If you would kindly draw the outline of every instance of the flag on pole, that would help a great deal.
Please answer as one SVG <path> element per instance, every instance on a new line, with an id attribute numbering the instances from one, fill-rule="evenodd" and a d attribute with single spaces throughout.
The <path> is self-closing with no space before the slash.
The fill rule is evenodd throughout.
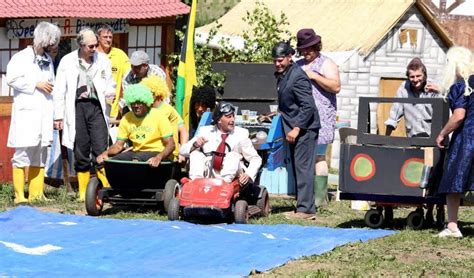
<path id="1" fill-rule="evenodd" d="M 183 119 L 186 127 L 189 129 L 189 112 L 190 100 L 192 93 L 192 89 L 194 85 L 197 85 L 196 69 L 194 55 L 194 33 L 195 27 L 196 5 L 196 0 L 192 0 L 191 11 L 189 17 L 185 36 L 184 37 L 178 69 L 178 75 L 176 87 L 176 109 Z"/>

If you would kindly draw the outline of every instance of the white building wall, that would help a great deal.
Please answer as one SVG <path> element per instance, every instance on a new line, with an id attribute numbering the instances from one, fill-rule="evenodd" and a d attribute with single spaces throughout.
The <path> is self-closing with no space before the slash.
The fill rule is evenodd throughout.
<path id="1" fill-rule="evenodd" d="M 446 57 L 447 48 L 443 44 L 437 35 L 428 24 L 416 8 L 412 7 L 401 19 L 372 52 L 366 58 L 356 53 L 347 61 L 339 67 L 341 80 L 341 92 L 337 95 L 338 115 L 339 121 L 346 121 L 350 123 L 350 127 L 357 128 L 358 114 L 358 98 L 362 96 L 369 97 L 379 97 L 379 87 L 381 78 L 405 78 L 406 65 L 415 57 L 419 57 L 427 67 L 427 71 L 428 79 L 435 82 L 439 82 Z M 419 29 L 421 36 L 418 42 L 416 49 L 403 49 L 399 48 L 398 34 L 402 28 L 406 28 Z M 330 167 L 339 168 L 339 154 L 340 140 L 337 129 L 335 139 L 332 147 Z M 375 127 L 376 115 L 376 105 L 372 105 L 370 110 L 371 112 L 371 126 Z"/>

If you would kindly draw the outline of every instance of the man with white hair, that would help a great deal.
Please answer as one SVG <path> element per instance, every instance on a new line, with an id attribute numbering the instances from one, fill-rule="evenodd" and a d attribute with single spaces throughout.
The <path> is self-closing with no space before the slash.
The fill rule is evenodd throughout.
<path id="1" fill-rule="evenodd" d="M 80 49 L 73 51 L 62 58 L 57 71 L 57 77 L 54 92 L 54 123 L 56 129 L 63 129 L 63 137 L 62 144 L 66 147 L 74 150 L 75 161 L 74 165 L 77 173 L 79 186 L 79 200 L 84 200 L 86 190 L 90 177 L 90 168 L 95 165 L 97 175 L 104 186 L 108 186 L 103 169 L 97 164 L 96 157 L 106 150 L 108 145 L 108 132 L 106 112 L 106 98 L 114 98 L 116 85 L 112 76 L 110 59 L 104 54 L 97 52 L 98 42 L 96 34 L 90 29 L 82 29 L 76 38 Z"/>
<path id="2" fill-rule="evenodd" d="M 51 48 L 59 46 L 61 32 L 56 25 L 46 22 L 41 22 L 35 27 L 33 45 L 24 49 L 13 56 L 7 66 L 6 80 L 8 85 L 13 88 L 13 99 L 12 114 L 7 146 L 16 149 L 12 159 L 14 192 L 15 196 L 14 203 L 17 204 L 44 198 L 43 192 L 44 184 L 44 171 L 47 155 L 47 147 L 53 142 L 53 131 L 52 127 L 53 115 L 53 98 L 51 94 L 53 90 L 54 76 L 53 64 L 51 58 L 47 53 Z M 25 167 L 29 167 L 29 193 L 28 200 L 24 197 L 25 174 Z"/>

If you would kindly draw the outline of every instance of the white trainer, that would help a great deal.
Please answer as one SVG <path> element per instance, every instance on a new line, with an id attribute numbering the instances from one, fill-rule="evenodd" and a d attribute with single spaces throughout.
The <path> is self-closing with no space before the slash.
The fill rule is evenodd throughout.
<path id="1" fill-rule="evenodd" d="M 459 229 L 458 229 L 455 231 L 453 231 L 447 228 L 446 228 L 440 232 L 437 236 L 437 237 L 442 238 L 450 237 L 457 238 L 462 238 L 463 236 Z"/>

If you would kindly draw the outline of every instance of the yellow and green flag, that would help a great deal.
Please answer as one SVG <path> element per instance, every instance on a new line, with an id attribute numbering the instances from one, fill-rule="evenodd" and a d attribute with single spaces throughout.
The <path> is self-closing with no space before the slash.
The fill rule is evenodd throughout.
<path id="1" fill-rule="evenodd" d="M 191 11 L 189 17 L 185 36 L 184 37 L 178 69 L 178 75 L 176 87 L 176 109 L 183 119 L 186 127 L 189 129 L 189 110 L 190 100 L 192 93 L 192 89 L 194 85 L 197 85 L 197 80 L 194 53 L 194 35 L 196 11 L 196 0 L 192 0 Z"/>

